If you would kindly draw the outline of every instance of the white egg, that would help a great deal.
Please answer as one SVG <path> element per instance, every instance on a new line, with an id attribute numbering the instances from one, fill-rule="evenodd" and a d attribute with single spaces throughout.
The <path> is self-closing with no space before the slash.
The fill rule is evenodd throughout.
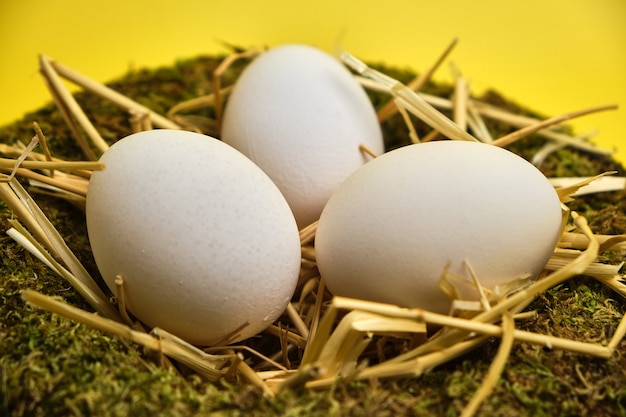
<path id="1" fill-rule="evenodd" d="M 269 50 L 254 60 L 241 74 L 227 102 L 222 126 L 221 139 L 239 150 L 260 166 L 277 185 L 292 208 L 299 226 L 303 227 L 317 220 L 330 195 L 347 177 L 369 159 L 358 147 L 362 143 L 378 154 L 385 152 L 381 130 L 374 110 L 365 92 L 342 64 L 321 50 L 303 45 L 286 45 Z"/>
<path id="2" fill-rule="evenodd" d="M 106 169 L 94 173 L 90 181 L 86 204 L 86 215 L 89 239 L 99 271 L 111 290 L 115 292 L 115 276 L 123 276 L 126 301 L 130 311 L 149 326 L 162 328 L 194 344 L 207 345 L 215 343 L 243 326 L 236 341 L 253 336 L 271 324 L 284 310 L 294 292 L 300 268 L 301 250 L 296 222 L 285 199 L 273 183 L 257 166 L 236 150 L 214 138 L 190 132 L 171 130 L 154 130 L 131 135 L 115 143 L 101 158 Z"/>
<path id="3" fill-rule="evenodd" d="M 365 165 L 346 180 L 329 201 L 320 218 L 315 244 L 318 268 L 332 294 L 448 313 L 451 301 L 439 287 L 439 280 L 448 265 L 449 273 L 471 281 L 470 266 L 484 288 L 493 290 L 498 286 L 519 278 L 536 278 L 553 252 L 560 234 L 562 217 L 560 201 L 554 189 L 540 171 L 520 157 L 506 150 L 486 144 L 460 141 L 438 141 L 407 146 L 387 153 Z M 479 300 L 478 292 L 469 285 L 457 285 L 462 299 Z"/>

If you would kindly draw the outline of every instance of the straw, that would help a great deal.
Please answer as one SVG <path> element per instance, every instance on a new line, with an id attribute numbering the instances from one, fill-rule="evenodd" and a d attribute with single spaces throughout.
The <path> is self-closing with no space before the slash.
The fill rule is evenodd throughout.
<path id="1" fill-rule="evenodd" d="M 369 78 L 375 82 L 389 89 L 396 99 L 396 103 L 402 106 L 431 126 L 450 138 L 455 139 L 473 141 L 477 140 L 456 124 L 427 103 L 424 99 L 399 82 L 381 73 L 370 68 L 364 63 L 345 51 L 342 55 L 342 59 L 345 64 L 361 75 Z"/>
<path id="2" fill-rule="evenodd" d="M 147 114 L 152 123 L 159 128 L 172 129 L 180 129 L 180 126 L 148 108 L 102 84 L 97 82 L 82 74 L 62 64 L 47 57 L 41 57 L 54 72 L 48 71 L 48 73 L 54 73 L 78 85 L 86 90 L 112 102 L 114 104 L 127 111 L 133 111 Z M 108 146 L 104 142 L 95 145 L 103 152 Z M 64 95 L 63 98 L 69 98 Z M 73 102 L 73 99 L 68 100 Z"/>
<path id="3" fill-rule="evenodd" d="M 435 72 L 450 54 L 458 42 L 458 38 L 455 38 L 439 57 L 435 63 L 420 75 L 406 85 L 407 87 L 414 92 L 418 92 L 432 77 Z M 395 101 L 391 100 L 382 107 L 378 112 L 378 118 L 380 122 L 384 121 L 391 117 L 398 111 L 399 107 L 397 106 Z"/>

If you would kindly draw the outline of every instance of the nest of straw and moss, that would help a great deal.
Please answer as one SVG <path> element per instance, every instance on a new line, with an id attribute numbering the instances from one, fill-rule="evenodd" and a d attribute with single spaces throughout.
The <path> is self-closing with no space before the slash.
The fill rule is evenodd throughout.
<path id="1" fill-rule="evenodd" d="M 233 358 L 217 378 L 208 377 L 189 364 L 163 354 L 159 343 L 135 341 L 92 324 L 84 324 L 29 305 L 21 299 L 26 290 L 33 290 L 90 313 L 94 308 L 79 291 L 5 234 L 15 214 L 0 200 L 2 263 L 0 267 L 0 316 L 5 318 L 0 326 L 1 408 L 6 415 L 216 415 L 365 415 L 455 415 L 463 411 L 479 389 L 505 343 L 511 345 L 488 398 L 481 400 L 480 413 L 486 415 L 618 415 L 626 413 L 626 363 L 622 356 L 626 342 L 614 337 L 626 308 L 623 295 L 614 289 L 620 285 L 619 268 L 626 255 L 622 245 L 600 245 L 601 251 L 588 262 L 610 266 L 613 288 L 591 273 L 576 274 L 538 293 L 515 325 L 516 331 L 553 337 L 612 351 L 600 358 L 578 351 L 528 342 L 509 336 L 487 334 L 482 341 L 459 357 L 453 353 L 426 372 L 373 373 L 361 379 L 354 369 L 319 381 L 318 362 L 307 362 L 302 336 L 292 313 L 281 318 L 272 331 L 250 340 L 240 347 L 214 348 L 209 353 L 228 353 L 242 361 L 238 368 Z M 169 114 L 170 119 L 218 136 L 214 92 L 220 88 L 213 75 L 218 69 L 221 85 L 232 85 L 249 58 L 245 56 L 224 68 L 227 57 L 200 57 L 155 70 L 136 71 L 107 86 L 158 114 Z M 624 167 L 585 141 L 581 147 L 561 146 L 546 152 L 546 135 L 532 134 L 506 146 L 530 161 L 542 153 L 538 166 L 547 177 L 589 177 L 612 171 L 624 177 Z M 41 188 L 30 188 L 32 196 L 80 263 L 105 291 L 90 252 L 82 209 L 73 201 Z M 33 135 L 33 121 L 37 121 L 52 155 L 67 160 L 85 160 L 85 148 L 78 144 L 62 113 L 52 104 L 0 130 L 0 142 L 12 146 L 17 142 L 27 144 Z M 576 197 L 566 205 L 589 223 L 594 235 L 616 236 L 626 234 L 626 201 L 623 190 Z M 91 93 L 76 93 L 76 100 L 105 143 L 109 144 L 133 132 L 147 120 Z M 383 333 L 369 338 L 355 365 L 364 368 L 407 353 L 428 336 L 394 338 Z M 414 136 L 436 138 L 430 125 L 411 115 L 390 117 L 382 123 L 386 147 L 392 149 L 410 143 L 406 118 L 410 118 Z M 306 311 L 304 291 L 309 291 L 311 307 L 319 300 L 319 319 L 333 328 L 349 310 L 367 306 L 339 302 L 337 317 L 330 317 L 331 296 L 304 280 L 295 298 L 299 312 Z M 495 109 L 537 120 L 546 119 L 492 91 L 474 99 Z M 500 118 L 484 118 L 485 127 L 494 138 L 510 137 L 521 127 Z M 420 91 L 434 97 L 454 97 L 459 85 L 437 85 L 426 78 Z M 310 253 L 312 234 L 303 234 L 303 276 L 315 278 L 314 254 Z M 374 64 L 377 70 L 407 85 L 418 78 L 411 72 Z M 275 390 L 249 373 L 278 372 L 285 369 L 294 371 L 280 376 Z M 373 104 L 381 110 L 389 100 L 388 93 L 369 91 Z M 551 129 L 550 134 L 569 136 L 573 133 L 566 128 Z M 454 118 L 454 108 L 441 110 L 448 118 Z M 347 357 L 335 360 L 337 367 L 347 363 Z M 390 307 L 387 316 L 399 314 Z"/>

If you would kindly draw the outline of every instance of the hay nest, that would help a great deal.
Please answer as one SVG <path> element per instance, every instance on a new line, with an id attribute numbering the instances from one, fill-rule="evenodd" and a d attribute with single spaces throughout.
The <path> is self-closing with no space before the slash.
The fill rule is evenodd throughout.
<path id="1" fill-rule="evenodd" d="M 387 151 L 414 142 L 447 138 L 479 140 L 507 148 L 536 164 L 554 183 L 564 205 L 564 229 L 557 249 L 538 282 L 480 310 L 463 312 L 462 318 L 329 295 L 315 267 L 315 224 L 301 230 L 302 268 L 298 288 L 286 313 L 264 333 L 239 345 L 197 347 L 159 329 L 148 329 L 125 311 L 122 280 L 116 295 L 105 291 L 91 256 L 82 209 L 91 171 L 103 168 L 94 160 L 113 142 L 133 132 L 158 127 L 191 129 L 219 137 L 222 104 L 241 70 L 259 51 L 236 51 L 227 57 L 201 57 L 154 71 L 138 71 L 105 86 L 49 58 L 41 56 L 41 69 L 56 103 L 0 130 L 3 178 L 0 183 L 2 235 L 1 315 L 6 318 L 0 327 L 3 411 L 6 415 L 149 414 L 155 411 L 181 415 L 211 412 L 284 413 L 292 409 L 353 414 L 385 410 L 471 415 L 479 411 L 496 415 L 540 414 L 598 412 L 608 414 L 626 408 L 626 377 L 623 364 L 626 289 L 620 273 L 626 251 L 623 167 L 605 151 L 557 124 L 588 113 L 615 107 L 605 106 L 547 118 L 523 108 L 492 91 L 474 98 L 458 70 L 453 85 L 437 85 L 429 79 L 450 51 L 453 44 L 432 67 L 418 75 L 382 65 L 366 65 L 347 53 L 342 57 L 368 91 L 381 119 Z M 60 78 L 79 84 L 86 91 L 70 95 Z M 442 327 L 435 335 L 427 332 L 426 323 Z"/>

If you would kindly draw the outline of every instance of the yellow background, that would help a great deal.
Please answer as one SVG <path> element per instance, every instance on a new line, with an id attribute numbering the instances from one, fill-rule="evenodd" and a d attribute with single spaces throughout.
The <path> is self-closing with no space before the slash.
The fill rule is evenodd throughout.
<path id="1" fill-rule="evenodd" d="M 622 109 L 584 117 L 573 124 L 580 134 L 596 128 L 600 133 L 593 140 L 601 146 L 619 149 L 618 158 L 626 163 L 626 127 L 623 122 L 626 102 L 626 0 L 534 0 L 516 1 L 494 0 L 455 1 L 391 0 L 343 2 L 339 0 L 280 1 L 224 0 L 219 1 L 163 0 L 143 1 L 121 0 L 94 1 L 76 0 L 0 0 L 0 125 L 8 123 L 48 101 L 49 97 L 37 69 L 37 54 L 43 53 L 99 81 L 109 81 L 124 74 L 128 69 L 172 64 L 176 59 L 224 51 L 221 40 L 242 46 L 276 45 L 291 42 L 309 43 L 331 52 L 337 42 L 363 60 L 379 61 L 420 71 L 430 66 L 454 37 L 460 38 L 451 58 L 469 80 L 475 93 L 492 87 L 521 103 L 550 116 L 600 104 L 618 103 Z M 444 65 L 434 78 L 441 81 L 451 81 L 449 67 Z"/>

